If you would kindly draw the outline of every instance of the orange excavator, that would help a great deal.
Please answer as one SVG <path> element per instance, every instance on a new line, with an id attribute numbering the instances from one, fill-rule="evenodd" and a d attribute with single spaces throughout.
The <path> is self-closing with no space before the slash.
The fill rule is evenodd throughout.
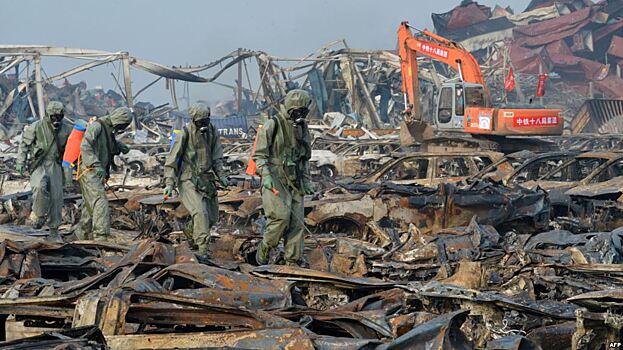
<path id="1" fill-rule="evenodd" d="M 489 92 L 486 86 L 483 74 L 478 63 L 471 53 L 458 44 L 431 32 L 425 30 L 414 36 L 407 22 L 402 22 L 398 31 L 399 54 L 401 59 L 402 83 L 406 109 L 406 120 L 404 124 L 412 138 L 418 141 L 431 137 L 433 133 L 430 125 L 423 122 L 419 106 L 420 88 L 419 89 L 417 53 L 448 65 L 459 74 L 459 82 L 444 82 L 437 96 L 433 128 L 439 131 L 458 131 L 474 135 L 481 135 L 490 138 L 511 136 L 562 135 L 563 120 L 558 109 L 549 109 L 530 104 L 493 106 Z"/>

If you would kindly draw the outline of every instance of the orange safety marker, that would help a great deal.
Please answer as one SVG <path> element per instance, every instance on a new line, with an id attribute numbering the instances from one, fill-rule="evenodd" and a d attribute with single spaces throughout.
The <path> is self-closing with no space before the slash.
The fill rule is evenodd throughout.
<path id="1" fill-rule="evenodd" d="M 257 174 L 257 170 L 255 161 L 252 158 L 255 153 L 257 143 L 257 139 L 260 131 L 263 125 L 259 124 L 257 129 L 256 136 L 253 143 L 251 155 L 249 158 L 248 165 L 246 170 L 246 174 L 252 176 L 258 175 Z"/>

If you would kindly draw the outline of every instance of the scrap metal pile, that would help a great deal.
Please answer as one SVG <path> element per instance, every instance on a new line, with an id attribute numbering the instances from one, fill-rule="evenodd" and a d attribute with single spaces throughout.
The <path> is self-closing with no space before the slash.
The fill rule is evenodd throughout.
<path id="1" fill-rule="evenodd" d="M 519 102 L 527 102 L 536 96 L 538 74 L 548 74 L 547 89 L 542 104 L 563 108 L 563 114 L 569 119 L 575 114 L 586 98 L 620 98 L 623 94 L 620 82 L 620 61 L 623 56 L 621 52 L 623 7 L 620 1 L 565 1 L 532 0 L 523 12 L 515 12 L 511 9 L 497 6 L 493 9 L 473 1 L 464 1 L 450 12 L 432 15 L 436 33 L 456 41 L 476 55 L 485 67 L 487 79 L 495 100 L 504 101 L 504 79 L 511 68 L 517 77 L 516 89 L 507 98 Z"/>
<path id="2" fill-rule="evenodd" d="M 211 235 L 209 260 L 199 261 L 183 231 L 189 214 L 175 197 L 163 202 L 159 191 L 135 187 L 109 194 L 115 223 L 117 239 L 113 242 L 78 241 L 61 244 L 47 242 L 37 236 L 42 234 L 15 226 L 0 226 L 0 310 L 6 342 L 0 344 L 0 349 L 52 348 L 59 345 L 83 349 L 192 348 L 402 349 L 414 348 L 472 349 L 545 349 L 552 348 L 593 349 L 618 339 L 623 324 L 620 301 L 623 254 L 620 229 L 571 225 L 573 232 L 563 229 L 579 211 L 574 208 L 597 208 L 571 205 L 565 221 L 556 216 L 547 176 L 559 167 L 573 169 L 598 163 L 587 176 L 599 178 L 599 188 L 612 188 L 606 179 L 620 163 L 618 154 L 558 152 L 536 155 L 529 152 L 504 156 L 487 152 L 480 154 L 413 154 L 399 157 L 368 176 L 321 191 L 306 200 L 306 214 L 305 263 L 303 267 L 281 266 L 282 252 L 273 253 L 269 265 L 255 266 L 255 252 L 264 224 L 259 195 L 252 189 L 235 188 L 220 193 L 221 221 Z M 25 217 L 29 198 L 28 193 L 2 197 L 3 217 Z M 573 198 L 589 199 L 568 170 L 556 180 L 569 182 Z M 418 181 L 416 171 L 406 183 L 403 172 L 420 170 L 426 165 L 437 178 Z M 76 198 L 67 199 L 65 220 L 70 221 Z M 385 174 L 381 182 L 365 183 L 378 172 Z M 605 217 L 599 223 L 617 224 Z M 529 185 L 536 175 L 539 186 Z"/>
<path id="3" fill-rule="evenodd" d="M 22 227 L 30 212 L 32 197 L 29 191 L 0 196 L 0 317 L 3 333 L 0 349 L 72 347 L 80 349 L 196 348 L 398 349 L 402 348 L 487 349 L 550 348 L 594 349 L 617 340 L 623 326 L 621 305 L 623 194 L 623 155 L 617 152 L 587 150 L 614 143 L 587 135 L 582 139 L 560 141 L 564 151 L 534 153 L 525 151 L 509 154 L 487 151 L 401 152 L 396 140 L 360 140 L 317 138 L 313 144 L 316 193 L 305 199 L 305 260 L 302 267 L 283 266 L 283 250 L 274 251 L 268 265 L 256 266 L 255 253 L 265 225 L 257 178 L 242 174 L 251 144 L 247 142 L 225 144 L 225 158 L 236 186 L 219 191 L 220 220 L 210 239 L 208 260 L 199 260 L 187 232 L 189 213 L 176 197 L 163 200 L 157 178 L 129 185 L 125 168 L 114 175 L 108 194 L 115 231 L 113 242 L 77 241 L 61 244 L 44 241 L 46 233 Z M 71 226 L 78 221 L 80 195 L 66 195 L 62 232 L 68 242 L 72 237 Z"/>
<path id="4" fill-rule="evenodd" d="M 304 58 L 275 57 L 264 52 L 239 49 L 202 67 L 170 68 L 119 53 L 34 46 L 43 55 L 100 55 L 105 58 L 35 82 L 28 74 L 20 76 L 19 64 L 36 59 L 18 47 L 0 47 L 2 74 L 16 68 L 15 76 L 0 74 L 1 122 L 14 127 L 0 130 L 0 272 L 0 349 L 375 349 L 599 349 L 620 342 L 623 326 L 623 155 L 622 136 L 588 134 L 620 131 L 623 119 L 620 85 L 620 46 L 623 42 L 623 6 L 620 1 L 559 1 L 533 0 L 523 14 L 466 1 L 448 13 L 432 15 L 436 32 L 463 45 L 479 59 L 495 102 L 528 102 L 536 93 L 538 74 L 549 74 L 544 104 L 562 108 L 572 135 L 539 138 L 517 137 L 514 143 L 531 149 L 508 154 L 469 147 L 468 142 L 451 136 L 419 148 L 401 148 L 396 128 L 404 118 L 399 57 L 392 51 L 350 49 L 343 40 L 333 43 Z M 47 232 L 26 227 L 33 196 L 14 169 L 18 129 L 34 115 L 43 95 L 32 93 L 36 84 L 51 99 L 64 101 L 69 118 L 99 116 L 122 104 L 132 105 L 138 116 L 133 130 L 117 136 L 133 146 L 129 153 L 120 157 L 106 192 L 111 209 L 113 233 L 109 242 L 76 240 L 72 227 L 78 223 L 82 199 L 72 187 L 65 192 L 61 232 L 65 243 L 46 241 Z M 245 173 L 258 118 L 276 112 L 287 91 L 298 87 L 311 92 L 310 129 L 314 137 L 310 165 L 316 193 L 304 197 L 304 257 L 301 266 L 285 266 L 283 246 L 273 251 L 266 266 L 256 262 L 256 251 L 266 225 L 259 178 Z M 231 67 L 238 67 L 239 79 L 230 87 L 236 98 L 213 105 L 214 122 L 222 138 L 229 188 L 218 188 L 219 220 L 209 239 L 209 254 L 199 256 L 190 231 L 190 214 L 177 196 L 163 198 L 162 168 L 169 149 L 171 130 L 180 129 L 186 117 L 177 104 L 175 81 L 211 83 Z M 130 84 L 116 90 L 86 89 L 85 84 L 53 83 L 78 71 L 116 60 L 159 76 L 133 96 Z M 435 93 L 455 74 L 420 56 L 421 108 L 427 118 L 435 114 Z M 172 98 L 171 106 L 131 103 L 133 98 L 164 77 Z M 518 75 L 515 91 L 501 94 L 509 67 Z M 259 84 L 253 88 L 246 64 L 257 63 Z M 613 98 L 605 100 L 587 99 L 596 96 Z M 199 76 L 215 68 L 210 77 Z"/>

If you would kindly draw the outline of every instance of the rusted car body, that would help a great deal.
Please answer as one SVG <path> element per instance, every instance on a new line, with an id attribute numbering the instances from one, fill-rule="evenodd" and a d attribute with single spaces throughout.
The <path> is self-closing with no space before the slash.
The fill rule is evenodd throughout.
<path id="1" fill-rule="evenodd" d="M 387 181 L 398 184 L 416 184 L 432 186 L 442 183 L 461 181 L 477 173 L 489 165 L 503 158 L 503 154 L 496 152 L 477 152 L 470 152 L 427 153 L 423 152 L 404 154 L 392 161 L 387 163 L 376 171 L 368 176 L 356 179 L 352 182 L 360 184 L 376 184 Z M 508 165 L 509 172 L 513 167 Z"/>
<path id="2" fill-rule="evenodd" d="M 599 231 L 609 231 L 623 226 L 623 176 L 617 176 L 607 181 L 578 186 L 569 190 L 565 194 L 571 199 L 569 204 L 570 210 L 569 217 L 559 218 L 556 219 L 569 229 L 582 232 Z"/>
<path id="3" fill-rule="evenodd" d="M 615 177 L 623 175 L 623 153 L 613 152 L 586 152 L 569 159 L 536 180 L 524 182 L 521 186 L 528 187 L 538 186 L 544 189 L 548 192 L 552 206 L 554 216 L 565 216 L 569 211 L 570 199 L 566 192 L 574 187 L 595 184 L 606 181 Z"/>
<path id="4" fill-rule="evenodd" d="M 432 234 L 449 227 L 468 225 L 473 217 L 477 217 L 478 222 L 501 227 L 511 227 L 515 224 L 530 229 L 542 228 L 548 223 L 549 205 L 544 192 L 540 190 L 510 189 L 481 182 L 468 188 L 459 188 L 452 184 L 441 184 L 437 187 L 426 187 L 419 185 L 399 185 L 386 183 L 381 185 L 354 185 L 349 187 L 350 193 L 339 195 L 331 195 L 319 200 L 305 203 L 309 212 L 306 216 L 306 223 L 313 227 L 320 227 L 325 230 L 340 230 L 360 233 L 366 231 L 366 223 L 373 222 L 400 230 L 406 230 L 411 223 L 424 233 Z"/>
<path id="5" fill-rule="evenodd" d="M 539 154 L 529 151 L 524 150 L 519 152 L 508 154 L 496 162 L 484 168 L 480 172 L 472 177 L 476 179 L 490 178 L 496 181 L 499 181 L 508 186 L 515 186 L 527 181 L 536 180 L 564 162 L 578 154 L 578 152 L 567 151 L 549 152 Z"/>

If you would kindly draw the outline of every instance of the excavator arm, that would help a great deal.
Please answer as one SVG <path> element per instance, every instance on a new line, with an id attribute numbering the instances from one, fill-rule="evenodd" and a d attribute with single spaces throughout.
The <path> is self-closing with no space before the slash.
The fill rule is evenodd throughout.
<path id="1" fill-rule="evenodd" d="M 421 37 L 415 37 L 412 32 L 407 22 L 402 22 L 398 30 L 398 40 L 399 54 L 401 59 L 402 85 L 406 106 L 411 118 L 415 120 L 421 120 L 419 104 L 419 91 L 418 68 L 416 56 L 419 53 L 446 64 L 456 71 L 463 82 L 478 84 L 485 86 L 484 77 L 478 63 L 471 53 L 458 44 L 426 30 L 421 32 Z"/>

